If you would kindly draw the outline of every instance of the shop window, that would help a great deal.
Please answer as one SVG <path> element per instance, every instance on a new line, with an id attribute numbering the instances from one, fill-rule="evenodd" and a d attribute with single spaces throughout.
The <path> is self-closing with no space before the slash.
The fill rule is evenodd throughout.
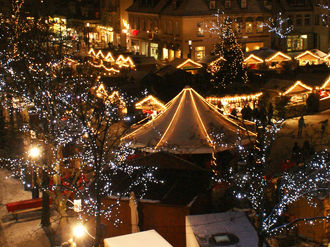
<path id="1" fill-rule="evenodd" d="M 246 21 L 246 25 L 245 29 L 246 33 L 252 33 L 253 31 L 253 22 L 251 21 Z"/>
<path id="2" fill-rule="evenodd" d="M 163 56 L 163 60 L 168 59 L 169 54 L 168 53 L 168 49 L 167 48 L 163 48 L 162 54 Z"/>
<path id="3" fill-rule="evenodd" d="M 204 36 L 203 29 L 203 23 L 201 22 L 199 23 L 197 23 L 197 36 L 201 37 Z"/>
<path id="4" fill-rule="evenodd" d="M 296 25 L 298 26 L 302 26 L 302 16 L 300 15 L 296 15 Z"/>
<path id="5" fill-rule="evenodd" d="M 289 35 L 287 39 L 287 50 L 290 51 L 299 51 L 306 50 L 307 48 L 307 36 L 306 34 L 304 35 Z"/>
<path id="6" fill-rule="evenodd" d="M 304 25 L 310 25 L 310 15 L 308 14 L 309 15 L 305 15 L 305 18 Z"/>
<path id="7" fill-rule="evenodd" d="M 197 46 L 195 49 L 195 58 L 196 60 L 200 60 L 204 58 L 205 56 L 205 46 Z"/>

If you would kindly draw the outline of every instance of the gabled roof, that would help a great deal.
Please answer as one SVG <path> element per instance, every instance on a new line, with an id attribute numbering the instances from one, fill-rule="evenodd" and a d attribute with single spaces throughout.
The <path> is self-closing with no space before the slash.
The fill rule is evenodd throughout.
<path id="1" fill-rule="evenodd" d="M 189 59 L 187 59 L 183 62 L 178 65 L 177 64 L 177 68 L 185 70 L 198 69 L 203 67 L 200 63 L 193 61 L 194 60 L 187 58 Z"/>
<path id="2" fill-rule="evenodd" d="M 176 97 L 166 104 L 166 109 L 155 118 L 129 134 L 125 136 L 122 140 L 132 142 L 132 146 L 136 148 L 141 148 L 149 152 L 153 152 L 163 150 L 174 153 L 211 153 L 228 149 L 232 149 L 237 142 L 238 132 L 242 136 L 243 144 L 248 142 L 247 138 L 248 132 L 231 120 L 218 112 L 216 108 L 210 104 L 194 90 L 188 87 L 183 89 Z M 249 132 L 250 135 L 254 136 L 253 132 Z"/>
<path id="3" fill-rule="evenodd" d="M 283 93 L 283 95 L 288 95 L 288 96 L 296 94 L 305 93 L 311 92 L 313 89 L 310 87 L 304 84 L 300 81 L 297 81 L 297 82 Z"/>
<path id="4" fill-rule="evenodd" d="M 159 111 L 165 109 L 165 105 L 159 100 L 155 97 L 151 95 L 149 95 L 140 101 L 135 104 L 135 108 L 138 109 L 151 110 L 155 110 Z"/>
<path id="5" fill-rule="evenodd" d="M 269 57 L 275 54 L 277 51 L 264 47 L 261 48 L 257 50 L 254 50 L 246 53 L 245 56 L 247 57 L 252 54 L 264 60 Z"/>
<path id="6" fill-rule="evenodd" d="M 292 58 L 289 56 L 279 51 L 265 59 L 265 62 L 275 62 L 290 61 Z"/>
<path id="7" fill-rule="evenodd" d="M 310 51 L 321 58 L 323 58 L 327 56 L 327 54 L 317 49 L 313 49 Z"/>
<path id="8" fill-rule="evenodd" d="M 323 58 L 325 61 L 330 61 L 330 53 Z"/>
<path id="9" fill-rule="evenodd" d="M 315 54 L 310 51 L 306 50 L 306 51 L 301 53 L 297 56 L 294 58 L 297 60 L 319 60 L 320 58 L 319 56 Z"/>
<path id="10" fill-rule="evenodd" d="M 260 58 L 253 54 L 250 54 L 249 56 L 244 59 L 244 63 L 247 64 L 257 64 L 265 62 L 263 61 L 264 60 Z"/>

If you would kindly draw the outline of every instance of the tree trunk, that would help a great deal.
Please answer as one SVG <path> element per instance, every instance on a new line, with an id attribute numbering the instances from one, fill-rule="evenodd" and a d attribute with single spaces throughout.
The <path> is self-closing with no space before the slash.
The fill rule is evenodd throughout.
<path id="1" fill-rule="evenodd" d="M 50 214 L 49 199 L 49 195 L 47 191 L 49 186 L 49 177 L 46 171 L 43 168 L 42 175 L 42 210 L 41 223 L 42 227 L 46 227 L 50 226 Z"/>
<path id="2" fill-rule="evenodd" d="M 263 246 L 265 239 L 264 235 L 261 233 L 262 234 L 258 234 L 258 247 L 263 247 Z"/>
<path id="3" fill-rule="evenodd" d="M 95 242 L 94 247 L 99 247 L 101 243 L 102 239 L 101 232 L 101 217 L 100 213 L 101 207 L 101 199 L 99 195 L 97 195 L 97 206 L 96 204 L 97 209 L 95 231 L 96 229 L 95 238 Z"/>

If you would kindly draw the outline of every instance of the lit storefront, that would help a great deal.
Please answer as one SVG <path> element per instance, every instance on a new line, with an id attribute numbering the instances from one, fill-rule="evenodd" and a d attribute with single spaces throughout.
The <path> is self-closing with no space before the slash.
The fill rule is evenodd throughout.
<path id="1" fill-rule="evenodd" d="M 305 50 L 307 49 L 308 39 L 308 35 L 306 34 L 302 35 L 288 35 L 287 40 L 287 51 L 300 51 Z"/>

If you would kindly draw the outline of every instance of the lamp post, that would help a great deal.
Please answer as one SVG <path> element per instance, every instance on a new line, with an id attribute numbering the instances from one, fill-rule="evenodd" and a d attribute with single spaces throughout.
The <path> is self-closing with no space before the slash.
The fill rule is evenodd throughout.
<path id="1" fill-rule="evenodd" d="M 40 198 L 39 197 L 39 187 L 36 180 L 37 176 L 35 169 L 32 168 L 32 199 Z M 30 157 L 34 160 L 40 158 L 41 154 L 41 149 L 37 146 L 32 146 L 28 152 Z"/>
<path id="2" fill-rule="evenodd" d="M 189 49 L 188 58 L 190 58 L 191 60 L 192 52 L 192 40 L 188 40 Z"/>
<path id="3" fill-rule="evenodd" d="M 86 25 L 87 29 L 87 42 L 88 52 L 89 50 L 89 27 L 90 25 L 89 21 Z"/>

